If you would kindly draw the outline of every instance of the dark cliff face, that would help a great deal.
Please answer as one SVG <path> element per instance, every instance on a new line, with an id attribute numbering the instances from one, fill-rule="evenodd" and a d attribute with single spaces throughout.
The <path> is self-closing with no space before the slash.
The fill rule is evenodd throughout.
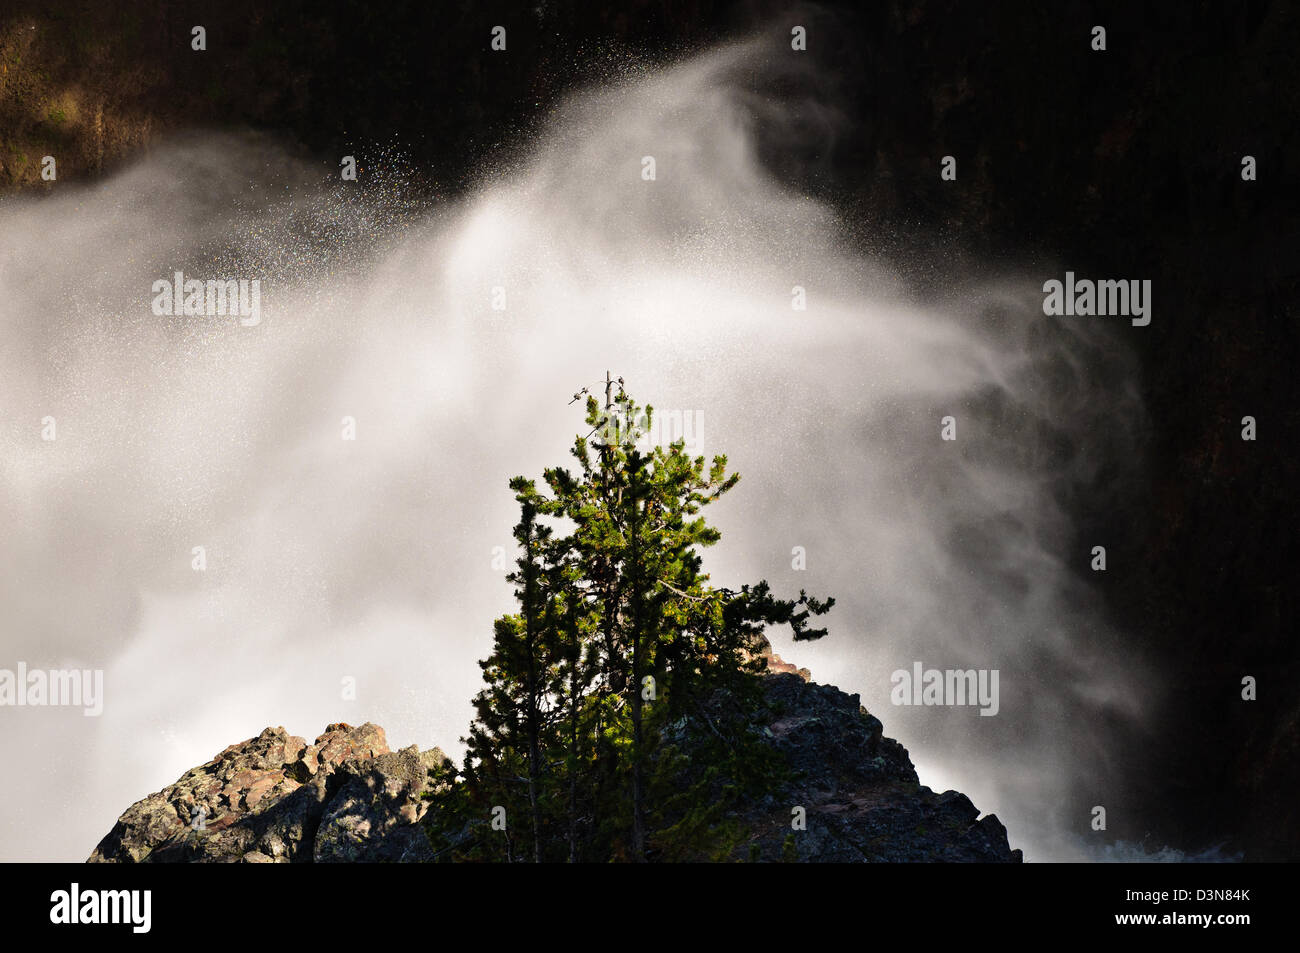
<path id="1" fill-rule="evenodd" d="M 1300 858 L 1300 822 L 1289 806 L 1300 779 L 1300 650 L 1291 630 L 1300 584 L 1296 379 L 1300 222 L 1283 192 L 1300 150 L 1297 10 L 1280 0 L 1185 5 L 973 4 L 939 0 L 823 4 L 815 12 L 778 3 L 640 2 L 599 9 L 573 2 L 503 6 L 484 14 L 479 4 L 341 4 L 328 17 L 306 2 L 140 2 L 124 13 L 108 5 L 18 0 L 0 18 L 0 186 L 40 189 L 39 156 L 57 151 L 63 179 L 96 174 L 184 127 L 253 125 L 287 136 L 333 169 L 348 150 L 367 158 L 395 145 L 433 191 L 456 191 L 485 163 L 509 162 L 562 91 L 636 58 L 688 51 L 764 23 L 805 22 L 817 85 L 755 77 L 754 83 L 803 109 L 798 149 L 786 138 L 765 149 L 775 173 L 840 205 L 860 242 L 925 291 L 986 263 L 1055 278 L 1062 273 L 1152 279 L 1156 306 L 1151 326 L 1125 333 L 1141 360 L 1136 386 L 1148 411 L 1140 483 L 1116 486 L 1102 472 L 1090 491 L 1069 502 L 1083 546 L 1106 539 L 1112 567 L 1100 584 L 1108 614 L 1161 674 L 1153 736 L 1115 737 L 1110 755 L 1129 777 L 1142 829 L 1156 841 L 1191 847 L 1225 841 L 1251 859 Z M 499 20 L 510 28 L 505 62 L 486 58 L 487 30 Z M 208 28 L 208 53 L 188 50 L 190 23 Z M 1243 675 L 1259 678 L 1259 701 L 1244 705 L 1238 694 Z M 958 157 L 959 183 L 940 182 L 938 158 Z M 1108 27 L 1108 49 L 1094 54 L 1087 41 L 1094 23 Z M 1245 414 L 1259 420 L 1259 441 L 1245 444 L 1238 435 Z M 1240 180 L 1241 156 L 1258 160 L 1258 181 Z"/>
<path id="2" fill-rule="evenodd" d="M 279 728 L 268 728 L 257 737 L 229 747 L 208 763 L 186 773 L 175 784 L 132 805 L 90 856 L 90 862 L 428 862 L 436 859 L 423 825 L 437 809 L 437 770 L 445 759 L 440 749 L 389 751 L 382 729 L 368 723 L 356 728 L 336 723 L 311 745 Z M 794 780 L 746 809 L 737 819 L 750 834 L 734 860 L 822 862 L 902 861 L 1019 862 L 1022 852 L 1010 848 L 1005 827 L 992 814 L 981 819 L 968 797 L 957 792 L 937 794 L 920 785 L 905 749 L 883 735 L 881 722 L 862 709 L 856 696 L 809 682 L 778 662 L 764 684 L 776 718 L 764 732 L 793 770 Z"/>
<path id="3" fill-rule="evenodd" d="M 939 795 L 920 784 L 905 747 L 883 735 L 883 724 L 859 704 L 858 697 L 787 673 L 767 676 L 767 700 L 779 714 L 765 731 L 795 773 L 796 780 L 777 796 L 770 796 L 745 816 L 754 835 L 746 848 L 759 858 L 840 862 L 1020 862 L 1021 850 L 1010 850 L 1007 831 L 994 814 L 982 817 L 967 796 L 953 790 Z M 807 820 L 806 830 L 791 835 L 792 811 L 802 807 Z"/>

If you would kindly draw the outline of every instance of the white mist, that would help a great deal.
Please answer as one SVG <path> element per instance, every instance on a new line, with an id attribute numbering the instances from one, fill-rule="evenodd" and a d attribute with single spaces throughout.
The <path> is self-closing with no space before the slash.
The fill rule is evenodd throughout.
<path id="1" fill-rule="evenodd" d="M 413 742 L 459 752 L 494 617 L 510 605 L 509 588 L 491 559 L 516 520 L 507 478 L 564 462 L 582 416 L 570 395 L 612 370 L 637 398 L 665 410 L 702 411 L 704 451 L 726 452 L 743 481 L 712 514 L 725 536 L 705 561 L 719 585 L 768 578 L 780 592 L 836 596 L 825 641 L 800 647 L 774 632 L 778 652 L 861 699 L 908 748 L 926 784 L 963 790 L 983 812 L 997 812 L 1030 860 L 1081 856 L 1059 802 L 1082 785 L 1108 804 L 1099 769 L 1113 755 L 1099 718 L 1138 718 L 1151 683 L 1099 621 L 1086 582 L 1089 541 L 1074 538 L 1068 494 L 1125 451 L 1139 409 L 1122 349 L 1094 323 L 1045 319 L 1033 275 L 974 284 L 955 274 L 946 301 L 919 301 L 880 264 L 851 251 L 831 210 L 770 180 L 753 147 L 755 122 L 777 143 L 782 110 L 736 83 L 763 50 L 740 44 L 570 100 L 518 170 L 486 177 L 476 195 L 401 224 L 392 188 L 357 199 L 263 142 L 206 137 L 157 152 L 101 185 L 0 202 L 0 613 L 4 659 L 105 670 L 103 717 L 34 710 L 6 711 L 0 753 L 7 777 L 0 821 L 2 859 L 83 860 L 127 805 L 270 724 L 311 738 L 332 721 L 381 723 L 393 748 Z M 262 281 L 261 320 L 156 317 L 149 308 L 151 283 L 175 273 Z M 944 669 L 999 669 L 1001 710 L 890 706 L 890 673 L 920 661 Z M 940 441 L 940 419 L 955 416 L 958 440 Z M 57 418 L 57 440 L 39 439 L 44 416 Z M 356 678 L 358 700 L 341 700 L 341 678 Z M 807 570 L 791 570 L 792 547 L 806 548 Z M 356 441 L 341 440 L 341 418 L 356 419 Z M 807 311 L 792 310 L 793 286 L 806 288 Z M 205 547 L 207 570 L 191 569 L 192 547 Z M 641 179 L 643 156 L 656 157 L 656 180 Z M 492 310 L 493 288 L 505 288 L 506 311 Z"/>

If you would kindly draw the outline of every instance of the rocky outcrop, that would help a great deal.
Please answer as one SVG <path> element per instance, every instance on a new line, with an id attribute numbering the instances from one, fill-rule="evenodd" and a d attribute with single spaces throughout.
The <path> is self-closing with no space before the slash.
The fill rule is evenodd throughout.
<path id="1" fill-rule="evenodd" d="M 1021 851 L 1010 849 L 1006 829 L 994 814 L 982 818 L 968 796 L 952 790 L 940 795 L 921 785 L 904 746 L 883 735 L 883 724 L 860 705 L 858 696 L 808 681 L 803 675 L 778 671 L 765 679 L 768 699 L 778 716 L 763 729 L 794 770 L 796 778 L 780 795 L 769 797 L 745 817 L 754 834 L 747 845 L 749 859 L 815 862 L 896 862 L 900 861 L 1021 862 Z M 802 809 L 803 828 L 794 827 L 796 809 Z"/>
<path id="2" fill-rule="evenodd" d="M 778 714 L 763 730 L 797 776 L 780 795 L 767 798 L 744 818 L 754 833 L 746 847 L 750 859 L 828 862 L 934 861 L 965 862 L 1021 862 L 1023 852 L 1009 848 L 1007 830 L 994 814 L 981 817 L 968 796 L 952 790 L 939 795 L 921 784 L 904 746 L 884 736 L 882 723 L 861 706 L 859 696 L 812 682 L 809 670 L 784 661 L 763 638 L 758 654 L 767 663 L 766 694 L 770 709 Z M 802 807 L 804 828 L 795 831 L 793 812 Z"/>
<path id="3" fill-rule="evenodd" d="M 381 727 L 333 724 L 312 745 L 280 728 L 267 728 L 259 736 L 226 748 L 213 760 L 184 774 L 175 784 L 132 805 L 93 852 L 90 862 L 415 862 L 435 859 L 422 820 L 438 783 L 432 773 L 447 759 L 439 749 L 390 751 Z M 738 818 L 751 834 L 735 855 L 736 860 L 823 862 L 912 861 L 1018 862 L 1022 852 L 1010 849 L 1005 828 L 993 814 L 982 818 L 968 797 L 953 790 L 940 795 L 921 785 L 904 747 L 883 735 L 883 724 L 860 705 L 858 697 L 808 680 L 807 671 L 784 662 L 764 646 L 769 673 L 763 680 L 772 719 L 760 731 L 785 757 L 793 779 Z"/>
<path id="4" fill-rule="evenodd" d="M 430 859 L 432 852 L 420 822 L 427 805 L 422 796 L 434 787 L 429 773 L 446 759 L 437 747 L 422 753 L 415 745 L 392 753 L 382 728 L 368 723 L 357 728 L 341 723 L 329 725 L 312 745 L 280 728 L 266 728 L 259 736 L 228 747 L 209 762 L 186 773 L 177 782 L 131 806 L 92 853 L 89 862 L 299 862 L 414 861 Z"/>

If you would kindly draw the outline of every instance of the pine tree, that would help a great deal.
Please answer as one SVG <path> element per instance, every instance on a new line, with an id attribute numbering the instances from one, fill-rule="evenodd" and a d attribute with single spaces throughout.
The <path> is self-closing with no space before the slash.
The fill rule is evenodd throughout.
<path id="1" fill-rule="evenodd" d="M 643 448 L 654 414 L 608 383 L 604 407 L 589 397 L 586 408 L 587 437 L 576 439 L 572 452 L 579 469 L 546 469 L 544 493 L 522 476 L 510 481 L 522 514 L 514 535 L 522 551 L 512 575 L 519 611 L 496 620 L 493 652 L 482 664 L 486 686 L 476 698 L 461 790 L 446 799 L 462 806 L 475 827 L 488 806 L 506 806 L 507 816 L 529 818 L 529 859 L 647 859 L 651 856 L 686 856 L 701 850 L 724 854 L 737 834 L 724 815 L 744 796 L 776 783 L 775 751 L 754 731 L 761 704 L 759 647 L 766 625 L 789 624 L 796 640 L 821 638 L 826 630 L 808 628 L 809 617 L 827 612 L 834 600 L 778 600 L 764 581 L 735 591 L 710 587 L 700 552 L 721 538 L 699 512 L 737 486 L 739 475 L 726 473 L 726 456 L 689 457 L 682 442 Z M 503 834 L 481 833 L 477 855 L 518 859 L 512 828 Z M 557 520 L 569 531 L 559 536 L 543 519 Z M 692 767 L 692 753 L 708 757 L 703 769 Z"/>
<path id="2" fill-rule="evenodd" d="M 531 859 L 540 863 L 542 852 L 542 809 L 539 801 L 544 767 L 542 750 L 551 712 L 553 664 L 548 643 L 553 593 L 544 576 L 548 573 L 552 529 L 538 522 L 539 510 L 546 504 L 539 498 L 533 482 L 517 476 L 510 484 L 522 512 L 513 534 L 522 551 L 508 580 L 516 585 L 515 595 L 521 611 L 496 620 L 493 653 L 480 664 L 488 685 L 474 701 L 477 718 L 466 741 L 470 762 L 478 761 L 477 779 L 483 784 L 490 778 L 504 806 L 517 800 L 511 793 L 515 782 L 524 784 L 531 831 Z M 507 807 L 507 818 L 514 816 Z"/>

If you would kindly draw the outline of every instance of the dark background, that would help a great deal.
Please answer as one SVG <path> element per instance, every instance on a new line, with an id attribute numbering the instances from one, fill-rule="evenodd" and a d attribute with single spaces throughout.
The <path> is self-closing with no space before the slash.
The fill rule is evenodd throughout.
<path id="1" fill-rule="evenodd" d="M 583 2 L 484 3 L 374 2 L 0 2 L 0 191 L 41 191 L 40 155 L 58 154 L 61 181 L 99 176 L 184 127 L 252 127 L 286 135 L 329 169 L 350 152 L 366 167 L 399 161 L 412 188 L 445 197 L 471 186 L 475 170 L 512 162 L 550 106 L 572 85 L 616 74 L 632 63 L 659 63 L 754 29 L 806 25 L 819 88 L 802 90 L 791 77 L 753 79 L 768 94 L 829 102 L 845 121 L 827 125 L 810 110 L 801 150 L 771 149 L 774 173 L 837 204 L 861 230 L 856 239 L 922 290 L 941 287 L 955 270 L 1069 268 L 1082 276 L 1151 278 L 1153 323 L 1126 336 L 1138 350 L 1146 406 L 1144 482 L 1076 501 L 1080 538 L 1108 540 L 1103 612 L 1156 662 L 1167 680 L 1155 732 L 1120 753 L 1143 809 L 1148 846 L 1224 847 L 1251 860 L 1300 859 L 1300 666 L 1297 661 L 1297 394 L 1300 219 L 1293 185 L 1300 148 L 1300 101 L 1296 54 L 1300 14 L 1284 2 L 1088 3 L 892 2 L 791 7 L 776 3 L 631 2 L 600 9 Z M 937 163 L 945 153 L 958 157 L 959 182 L 940 182 Z M 488 53 L 489 30 L 498 23 L 508 28 L 508 52 Z M 189 29 L 207 27 L 208 51 L 190 52 Z M 1240 701 L 1242 676 L 1258 678 L 1259 701 Z M 1242 155 L 1258 160 L 1258 181 L 1240 180 Z M 1241 441 L 1241 417 L 1258 419 L 1258 441 Z M 1107 27 L 1107 51 L 1090 50 L 1092 26 Z"/>

